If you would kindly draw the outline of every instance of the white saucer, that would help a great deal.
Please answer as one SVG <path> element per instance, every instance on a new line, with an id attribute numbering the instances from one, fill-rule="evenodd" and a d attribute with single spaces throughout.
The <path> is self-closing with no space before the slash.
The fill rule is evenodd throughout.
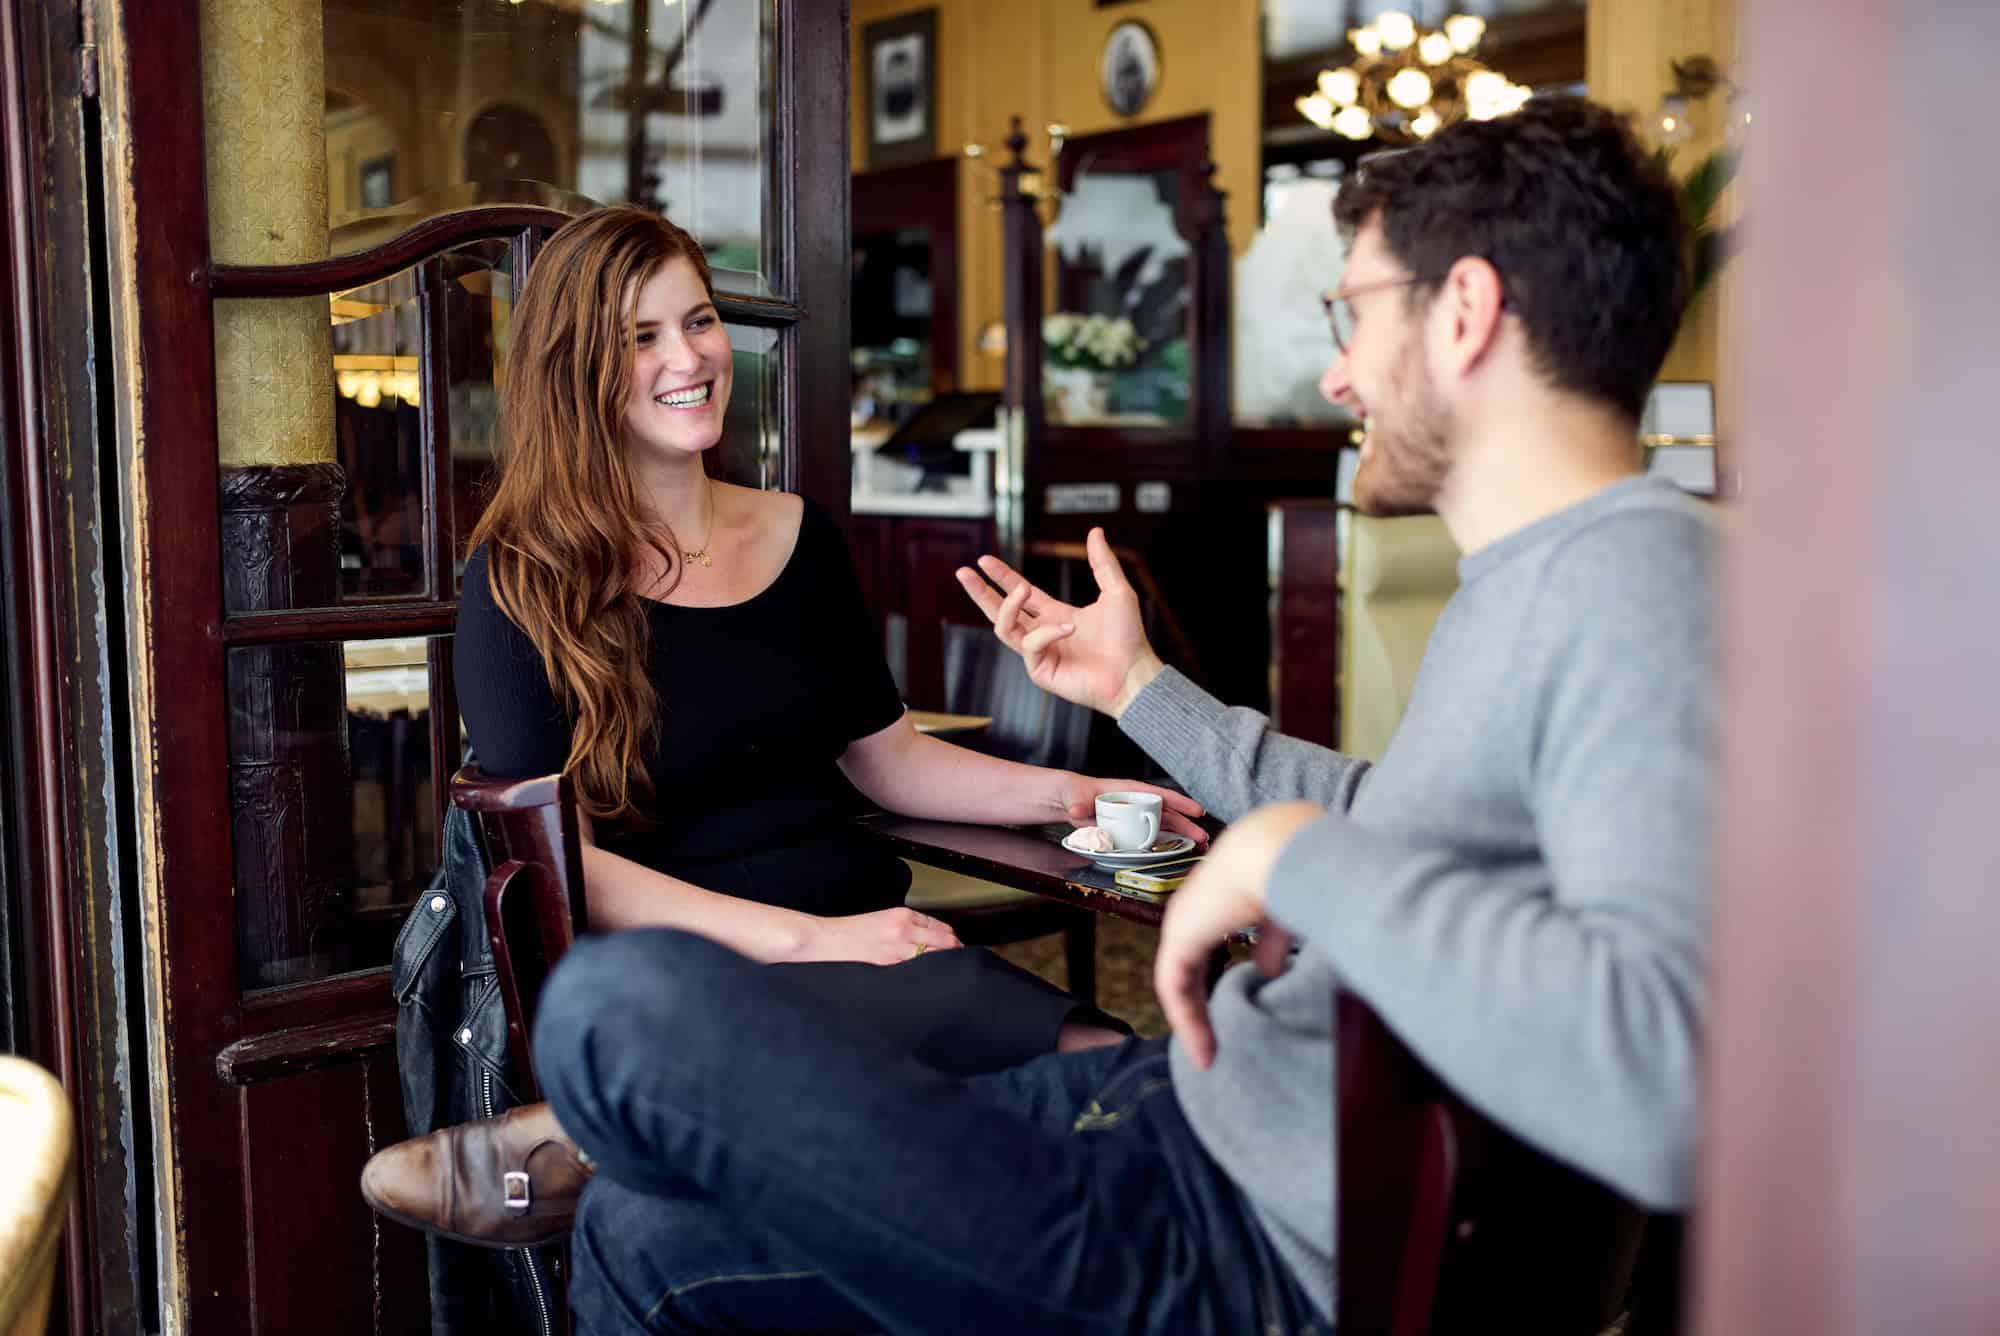
<path id="1" fill-rule="evenodd" d="M 1163 834 L 1155 843 L 1153 849 L 1124 852 L 1098 852 L 1082 849 L 1072 843 L 1077 833 L 1074 831 L 1059 842 L 1065 850 L 1088 859 L 1098 867 L 1109 870 L 1139 867 L 1184 856 L 1195 848 L 1194 841 L 1188 836 L 1177 834 Z"/>

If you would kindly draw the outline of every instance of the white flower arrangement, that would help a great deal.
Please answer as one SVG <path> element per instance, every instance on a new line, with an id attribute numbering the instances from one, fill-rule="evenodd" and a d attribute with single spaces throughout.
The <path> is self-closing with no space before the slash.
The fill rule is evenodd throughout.
<path id="1" fill-rule="evenodd" d="M 1058 367 L 1109 371 L 1132 365 L 1146 345 L 1129 319 L 1098 314 L 1055 313 L 1045 317 L 1042 324 L 1042 334 L 1048 359 Z"/>

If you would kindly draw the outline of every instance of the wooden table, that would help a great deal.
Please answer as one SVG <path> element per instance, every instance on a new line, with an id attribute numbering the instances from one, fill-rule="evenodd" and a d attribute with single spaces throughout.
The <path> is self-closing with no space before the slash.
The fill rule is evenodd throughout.
<path id="1" fill-rule="evenodd" d="M 1016 828 L 921 820 L 878 813 L 862 819 L 862 826 L 886 840 L 900 857 L 1084 907 L 1096 912 L 1155 926 L 1159 925 L 1165 902 L 1115 885 L 1112 872 L 1100 870 L 1087 860 L 1060 847 L 1057 841 L 1072 828 L 1066 823 Z"/>

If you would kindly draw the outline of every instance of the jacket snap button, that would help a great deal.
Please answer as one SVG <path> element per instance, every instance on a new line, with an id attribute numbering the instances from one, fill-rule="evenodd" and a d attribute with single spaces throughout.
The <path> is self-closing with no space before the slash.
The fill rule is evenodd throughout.
<path id="1" fill-rule="evenodd" d="M 440 912 L 444 909 L 446 902 L 445 898 L 441 895 L 434 895 L 429 902 L 429 907 L 432 912 Z"/>
<path id="2" fill-rule="evenodd" d="M 473 1034 L 469 1028 L 465 1028 L 460 1030 L 457 1036 L 460 1043 L 470 1043 Z"/>

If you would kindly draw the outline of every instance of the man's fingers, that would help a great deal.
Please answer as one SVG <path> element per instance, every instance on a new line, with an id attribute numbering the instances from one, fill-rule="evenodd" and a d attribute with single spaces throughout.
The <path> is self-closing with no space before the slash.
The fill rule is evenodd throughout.
<path id="1" fill-rule="evenodd" d="M 1176 810 L 1170 808 L 1163 811 L 1163 826 L 1167 831 L 1187 836 L 1193 840 L 1198 847 L 1207 845 L 1210 841 L 1210 833 L 1194 821 Z"/>
<path id="2" fill-rule="evenodd" d="M 1288 931 L 1268 919 L 1259 925 L 1254 957 L 1258 971 L 1267 978 L 1276 978 L 1288 968 L 1293 939 Z"/>
<path id="3" fill-rule="evenodd" d="M 997 615 L 1003 596 L 975 571 L 968 567 L 960 567 L 954 572 L 959 584 L 991 623 Z"/>
<path id="4" fill-rule="evenodd" d="M 1075 629 L 1072 624 L 1041 626 L 1026 635 L 1022 641 L 1021 652 L 1025 655 L 1039 656 L 1055 643 L 1072 635 Z"/>
<path id="5" fill-rule="evenodd" d="M 994 630 L 1001 640 L 1011 648 L 1021 651 L 1019 619 L 1020 611 L 1028 596 L 1030 588 L 1025 582 L 1015 586 L 999 604 L 994 617 Z"/>
<path id="6" fill-rule="evenodd" d="M 1155 987 L 1168 1025 L 1198 1068 L 1206 1070 L 1212 1063 L 1215 1047 L 1214 1036 L 1208 1020 L 1205 959 L 1189 964 L 1163 950 L 1156 956 Z"/>
<path id="7" fill-rule="evenodd" d="M 1101 527 L 1093 527 L 1086 538 L 1086 551 L 1093 576 L 1100 591 L 1107 594 L 1129 590 L 1129 583 Z"/>
<path id="8" fill-rule="evenodd" d="M 977 559 L 980 570 L 1005 593 L 1012 593 L 1017 587 L 1027 587 L 1029 600 L 1024 604 L 1024 615 L 1034 619 L 1055 616 L 1060 620 L 1068 620 L 1074 609 L 1067 604 L 1052 598 L 997 558 L 989 555 L 983 555 Z"/>

